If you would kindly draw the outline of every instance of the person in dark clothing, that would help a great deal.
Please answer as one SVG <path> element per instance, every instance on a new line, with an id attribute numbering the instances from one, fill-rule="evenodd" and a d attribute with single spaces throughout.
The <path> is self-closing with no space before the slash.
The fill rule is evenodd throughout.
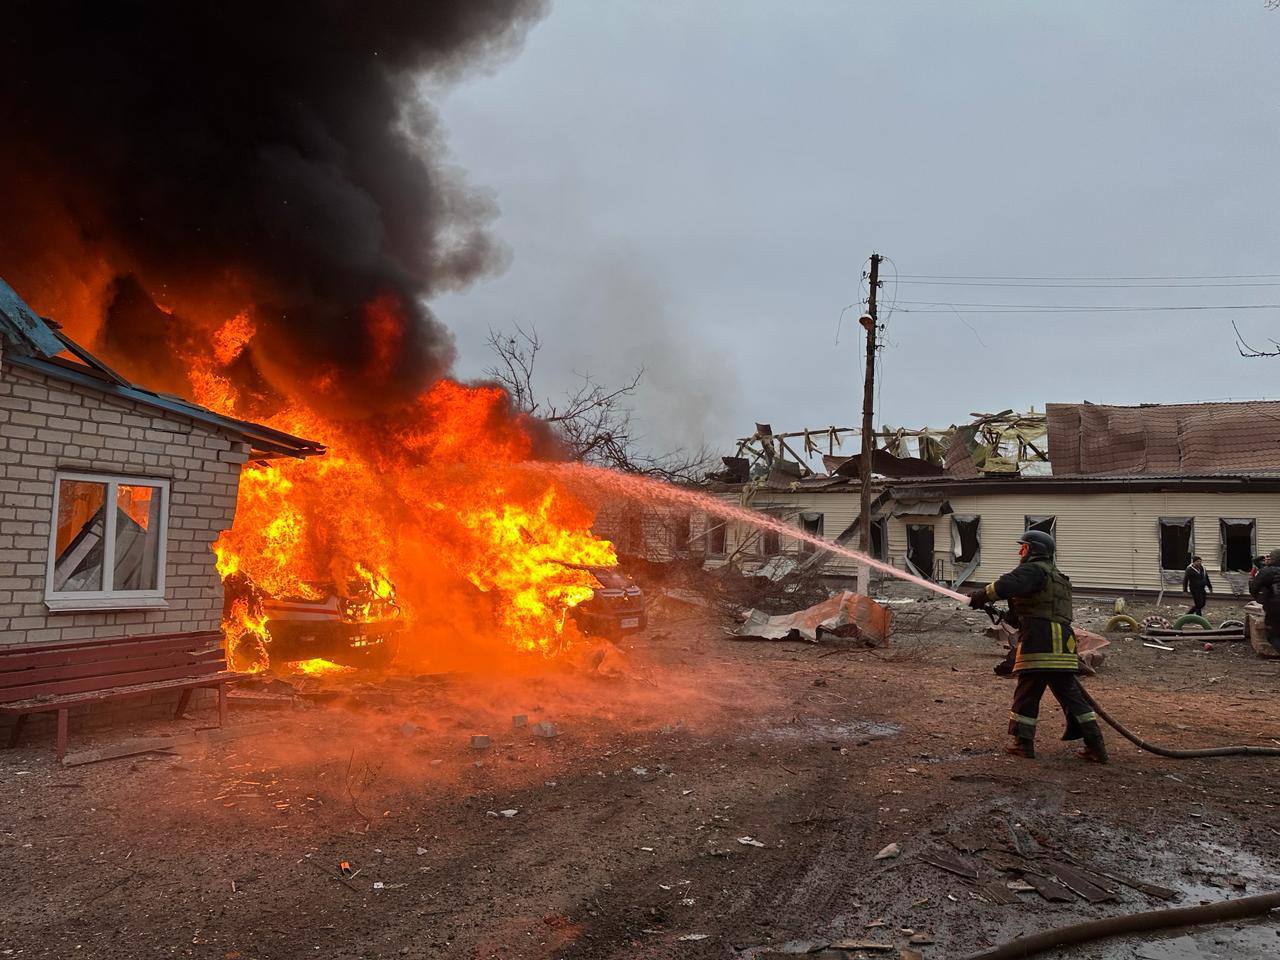
<path id="1" fill-rule="evenodd" d="M 1188 613 L 1199 615 L 1203 613 L 1207 597 L 1207 592 L 1212 592 L 1213 588 L 1200 557 L 1195 556 L 1184 572 L 1183 591 L 1191 594 L 1193 605 Z"/>
<path id="2" fill-rule="evenodd" d="M 1077 754 L 1083 759 L 1105 764 L 1108 758 L 1098 721 L 1075 675 L 1080 667 L 1071 621 L 1073 617 L 1071 583 L 1052 561 L 1057 546 L 1052 536 L 1041 531 L 1027 530 L 1019 540 L 1020 565 L 983 588 L 970 592 L 970 606 L 979 609 L 997 600 L 1008 600 L 1010 609 L 1009 622 L 1018 629 L 1012 672 L 1018 677 L 1008 728 L 1013 740 L 1005 752 L 1032 759 L 1040 701 L 1048 688 L 1063 708 L 1067 723 L 1063 740 L 1084 739 L 1084 749 Z"/>
<path id="3" fill-rule="evenodd" d="M 1254 600 L 1260 603 L 1264 610 L 1268 641 L 1280 652 L 1280 548 L 1271 552 L 1265 563 L 1249 581 L 1249 591 Z"/>

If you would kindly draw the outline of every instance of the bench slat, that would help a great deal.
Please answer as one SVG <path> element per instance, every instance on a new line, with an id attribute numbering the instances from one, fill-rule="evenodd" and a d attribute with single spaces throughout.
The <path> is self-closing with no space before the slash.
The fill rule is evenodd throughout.
<path id="1" fill-rule="evenodd" d="M 106 690 L 63 695 L 47 699 L 31 699 L 0 704 L 0 714 L 10 715 L 53 711 L 79 705 L 96 703 L 113 699 L 163 690 L 190 688 L 213 687 L 247 678 L 253 674 L 230 671 L 226 671 L 215 674 L 196 678 L 183 678 L 166 681 L 135 684 Z"/>
<path id="2" fill-rule="evenodd" d="M 71 669 L 129 660 L 142 661 L 176 655 L 200 656 L 210 650 L 222 650 L 221 641 L 202 641 L 198 643 L 170 641 L 159 644 L 145 646 L 125 645 L 97 650 L 87 656 L 79 655 L 74 651 L 67 653 L 48 653 L 25 655 L 0 656 L 0 678 L 13 674 L 20 674 L 29 670 L 61 667 Z M 0 685 L 4 685 L 4 680 L 0 679 Z"/>
<path id="3" fill-rule="evenodd" d="M 109 678 L 99 677 L 51 681 L 7 688 L 2 697 L 7 703 L 15 700 L 36 698 L 48 695 L 57 695 L 101 690 L 115 687 L 150 683 L 156 681 L 199 677 L 219 672 L 222 665 L 216 662 L 186 664 L 179 666 L 137 670 L 129 672 L 115 674 Z"/>
<path id="4" fill-rule="evenodd" d="M 102 678 L 104 687 L 114 685 L 113 676 L 120 674 L 134 673 L 139 670 L 211 663 L 225 664 L 225 654 L 216 647 L 201 651 L 181 650 L 108 660 L 73 663 L 62 663 L 19 670 L 7 670 L 0 666 L 0 702 L 15 698 L 8 695 L 8 689 L 51 681 L 81 679 L 95 677 Z"/>
<path id="5" fill-rule="evenodd" d="M 126 637 L 87 643 L 71 643 L 31 648 L 21 644 L 0 647 L 0 672 L 36 667 L 143 656 L 153 652 L 202 648 L 224 642 L 220 632 L 204 632 L 174 635 Z"/>
<path id="6" fill-rule="evenodd" d="M 114 637 L 56 642 L 36 645 L 20 644 L 0 645 L 0 650 L 8 648 L 17 649 L 27 652 L 40 652 L 78 647 L 89 647 L 129 641 L 140 642 L 138 641 L 184 638 L 218 638 L 222 635 L 220 630 L 159 633 L 124 634 Z"/>

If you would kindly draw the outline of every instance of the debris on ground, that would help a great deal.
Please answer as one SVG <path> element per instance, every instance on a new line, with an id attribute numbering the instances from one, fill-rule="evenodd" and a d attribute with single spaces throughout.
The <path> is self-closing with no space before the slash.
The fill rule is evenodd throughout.
<path id="1" fill-rule="evenodd" d="M 815 605 L 789 614 L 770 615 L 757 609 L 747 610 L 745 622 L 733 632 L 739 638 L 775 640 L 804 640 L 817 643 L 825 636 L 861 640 L 872 646 L 887 642 L 891 629 L 892 617 L 888 609 L 866 596 L 847 591 L 843 591 Z"/>

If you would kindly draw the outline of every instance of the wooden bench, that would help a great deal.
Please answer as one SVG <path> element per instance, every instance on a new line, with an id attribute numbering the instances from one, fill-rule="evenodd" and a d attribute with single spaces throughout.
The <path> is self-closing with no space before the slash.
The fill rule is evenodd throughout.
<path id="1" fill-rule="evenodd" d="M 28 714 L 57 711 L 57 756 L 60 761 L 66 753 L 69 709 L 75 706 L 102 702 L 156 691 L 181 690 L 175 720 L 183 714 L 195 689 L 217 687 L 219 726 L 224 725 L 227 712 L 226 684 L 249 675 L 228 670 L 220 631 L 143 635 L 42 645 L 0 645 L 0 714 L 17 717 L 7 745 L 15 748 Z"/>

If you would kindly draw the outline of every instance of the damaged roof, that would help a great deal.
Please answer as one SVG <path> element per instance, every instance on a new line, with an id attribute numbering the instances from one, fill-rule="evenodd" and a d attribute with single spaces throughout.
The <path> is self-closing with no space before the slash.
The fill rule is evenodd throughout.
<path id="1" fill-rule="evenodd" d="M 1054 476 L 1255 476 L 1269 471 L 1280 472 L 1280 401 L 1257 401 L 1162 405 L 1116 406 L 1085 403 L 1047 405 L 1049 453 Z"/>
<path id="2" fill-rule="evenodd" d="M 302 458 L 324 454 L 326 446 L 260 424 L 229 417 L 174 395 L 155 392 L 129 382 L 61 331 L 56 323 L 36 314 L 7 283 L 0 279 L 0 338 L 4 345 L 2 362 L 167 413 L 179 415 L 240 437 L 250 445 L 252 457 L 259 458 L 284 456 Z M 79 362 L 58 355 L 70 352 Z"/>

